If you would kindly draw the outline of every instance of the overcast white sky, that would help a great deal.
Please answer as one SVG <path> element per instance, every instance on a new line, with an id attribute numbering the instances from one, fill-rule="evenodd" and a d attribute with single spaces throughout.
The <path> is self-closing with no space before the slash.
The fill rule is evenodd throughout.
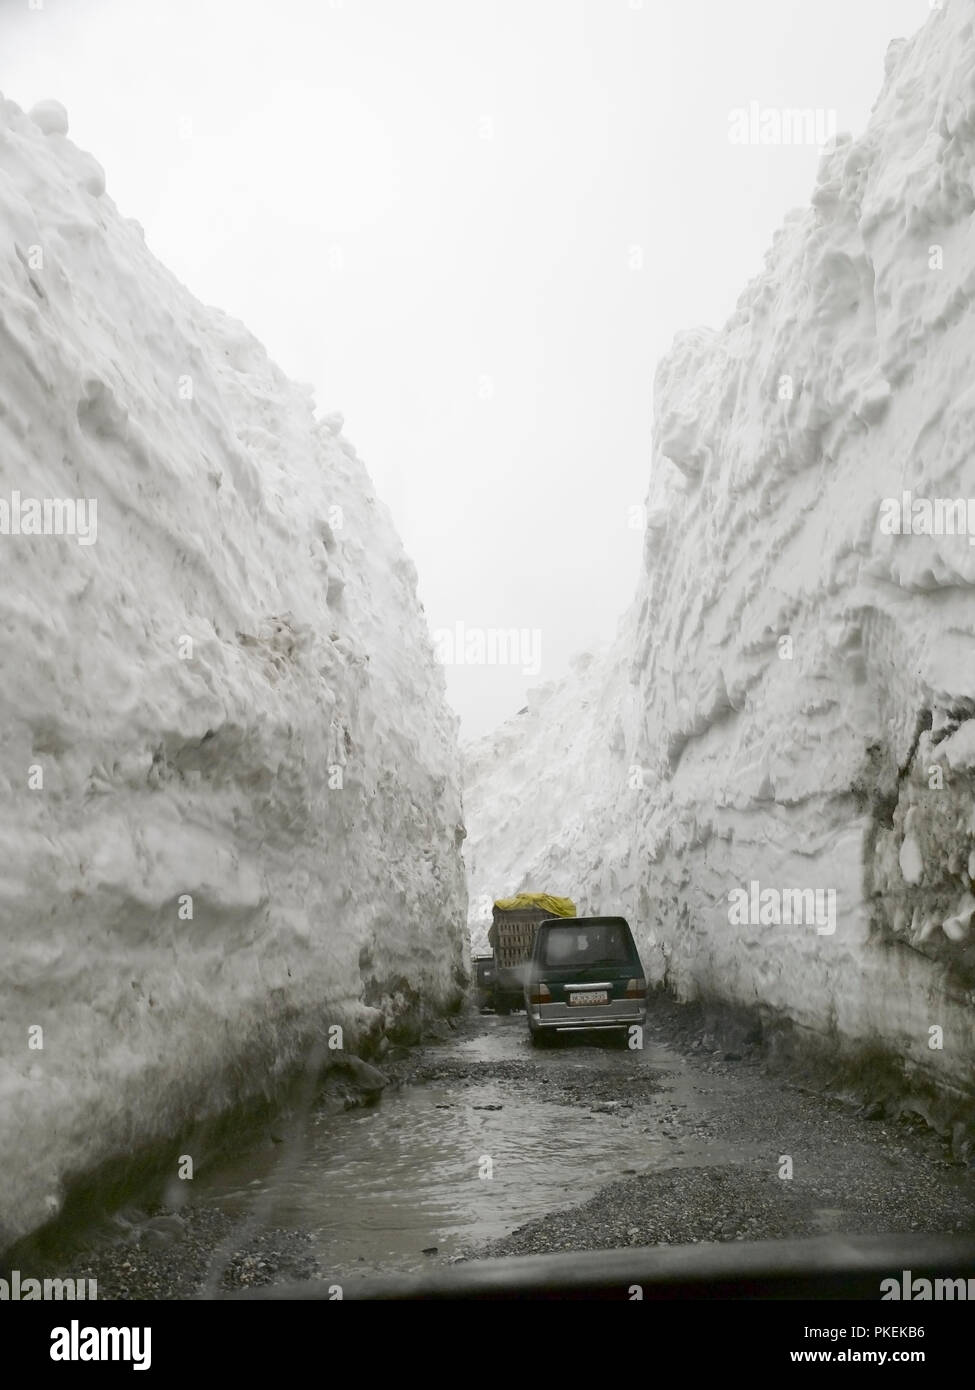
<path id="1" fill-rule="evenodd" d="M 626 523 L 647 490 L 653 367 L 679 329 L 724 322 L 788 209 L 808 202 L 818 160 L 817 148 L 731 145 L 728 112 L 743 106 L 836 108 L 839 130 L 859 131 L 879 90 L 888 40 L 913 33 L 929 14 L 930 0 L 407 0 L 46 0 L 0 1 L 0 90 L 25 108 L 49 96 L 68 106 L 71 138 L 103 163 L 114 202 L 144 226 L 150 247 L 202 299 L 245 321 L 289 374 L 314 385 L 320 410 L 339 410 L 416 563 L 430 626 L 540 629 L 542 675 L 526 679 L 519 667 L 448 667 L 448 688 L 467 736 L 485 731 L 521 706 L 527 685 L 562 674 L 572 653 L 611 634 L 635 587 L 643 537 Z"/>

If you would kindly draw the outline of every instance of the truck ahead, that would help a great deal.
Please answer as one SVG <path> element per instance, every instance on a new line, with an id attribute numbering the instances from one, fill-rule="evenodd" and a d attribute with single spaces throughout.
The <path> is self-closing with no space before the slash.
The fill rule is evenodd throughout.
<path id="1" fill-rule="evenodd" d="M 514 1008 L 522 1008 L 526 973 L 539 923 L 549 918 L 567 918 L 576 916 L 576 907 L 572 899 L 541 893 L 521 893 L 511 898 L 495 900 L 493 907 L 493 921 L 488 933 L 488 941 L 494 952 L 494 1006 L 497 1013 L 506 1014 Z"/>

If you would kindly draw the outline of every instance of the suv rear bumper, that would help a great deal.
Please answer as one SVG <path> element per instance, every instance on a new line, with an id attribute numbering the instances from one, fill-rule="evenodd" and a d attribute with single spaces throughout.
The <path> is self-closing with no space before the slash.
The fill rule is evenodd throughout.
<path id="1" fill-rule="evenodd" d="M 533 1030 L 551 1032 L 593 1031 L 625 1028 L 633 1026 L 644 1027 L 647 1013 L 646 1007 L 633 1001 L 618 1000 L 608 1004 L 590 1008 L 574 1007 L 562 1004 L 536 1005 L 526 1005 L 530 1026 Z"/>

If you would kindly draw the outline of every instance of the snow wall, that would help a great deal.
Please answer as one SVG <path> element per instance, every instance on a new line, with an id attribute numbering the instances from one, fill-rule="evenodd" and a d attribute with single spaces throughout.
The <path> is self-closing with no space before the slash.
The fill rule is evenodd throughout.
<path id="1" fill-rule="evenodd" d="M 96 162 L 69 142 L 64 109 L 45 102 L 31 116 L 0 99 L 0 791 L 2 966 L 0 970 L 0 1248 L 60 1211 L 67 1179 L 273 1089 L 331 1024 L 345 1028 L 344 1044 L 460 1003 L 468 965 L 457 738 L 416 591 L 416 575 L 337 415 L 317 420 L 310 391 L 287 380 L 242 325 L 198 303 L 148 252 L 140 227 L 117 213 Z"/>
<path id="2" fill-rule="evenodd" d="M 790 215 L 725 328 L 681 334 L 657 370 L 644 565 L 637 596 L 609 653 L 585 656 L 565 680 L 538 689 L 524 712 L 465 751 L 472 939 L 481 945 L 489 898 L 525 889 L 573 895 L 583 911 L 624 912 L 635 924 L 649 974 L 684 997 L 752 1008 L 795 1038 L 859 1065 L 875 1056 L 918 1093 L 947 1101 L 947 1113 L 966 1113 L 975 1090 L 975 226 L 975 3 L 952 0 L 910 41 L 890 45 L 885 83 L 864 135 L 826 145 L 810 207 Z"/>

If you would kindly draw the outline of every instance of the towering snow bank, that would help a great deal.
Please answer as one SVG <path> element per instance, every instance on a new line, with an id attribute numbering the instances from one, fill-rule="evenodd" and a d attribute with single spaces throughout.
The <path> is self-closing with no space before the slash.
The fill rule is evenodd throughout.
<path id="1" fill-rule="evenodd" d="M 262 1090 L 329 1024 L 373 1031 L 418 1005 L 441 1009 L 457 1001 L 465 973 L 465 909 L 455 731 L 415 591 L 416 576 L 336 416 L 317 423 L 308 390 L 288 382 L 242 325 L 198 304 L 148 252 L 137 224 L 123 219 L 105 195 L 101 169 L 69 142 L 54 102 L 37 109 L 35 121 L 8 101 L 0 104 L 0 565 L 0 843 L 3 853 L 0 1012 L 0 1247 L 58 1209 L 65 1178 Z"/>
<path id="2" fill-rule="evenodd" d="M 882 1053 L 943 1093 L 971 1096 L 975 1027 L 975 241 L 975 4 L 954 0 L 910 42 L 891 46 L 886 83 L 864 136 L 826 149 L 810 209 L 791 215 L 725 329 L 683 334 L 658 369 L 644 579 L 607 669 L 580 799 L 578 768 L 564 812 L 592 828 L 557 844 L 535 790 L 544 775 L 531 760 L 541 752 L 557 780 L 560 739 L 508 724 L 493 756 L 482 745 L 473 759 L 468 806 L 507 806 L 506 859 L 484 844 L 494 830 L 469 813 L 474 863 L 507 892 L 522 886 L 523 868 L 559 861 L 558 892 L 577 895 L 586 907 L 632 914 L 653 970 L 679 991 L 757 1007 L 843 1053 Z M 582 718 L 580 683 L 570 678 L 551 702 L 569 727 Z M 918 519 L 912 534 L 892 534 L 907 492 Z M 527 772 L 520 796 L 512 793 L 511 769 L 520 760 Z M 951 534 L 930 534 L 951 515 Z"/>
<path id="3" fill-rule="evenodd" d="M 464 751 L 464 809 L 470 837 L 465 850 L 469 888 L 469 924 L 472 949 L 486 949 L 493 900 L 522 891 L 541 891 L 572 896 L 587 895 L 597 881 L 605 884 L 608 902 L 622 886 L 614 877 L 612 868 L 629 843 L 628 827 L 617 818 L 609 791 L 618 781 L 624 745 L 625 673 L 618 650 L 612 661 L 608 652 L 584 652 L 574 659 L 569 677 L 531 690 L 527 706 L 498 730 L 467 746 Z M 616 769 L 607 777 L 608 763 Z"/>

